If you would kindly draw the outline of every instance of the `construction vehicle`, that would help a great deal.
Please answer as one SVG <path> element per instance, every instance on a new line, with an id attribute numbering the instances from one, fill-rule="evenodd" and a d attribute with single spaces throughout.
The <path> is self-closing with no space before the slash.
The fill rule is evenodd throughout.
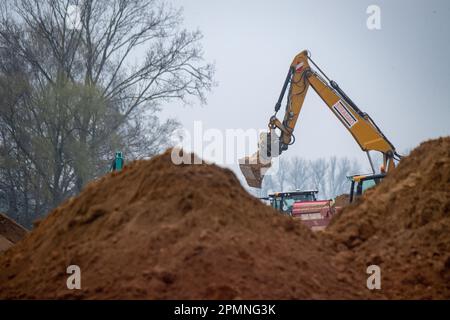
<path id="1" fill-rule="evenodd" d="M 364 193 L 367 190 L 378 184 L 387 175 L 383 174 L 371 174 L 367 175 L 356 175 L 348 176 L 347 179 L 351 182 L 350 193 L 339 197 L 346 199 L 344 204 L 342 198 L 337 205 L 333 200 L 317 200 L 318 190 L 309 190 L 301 191 L 299 190 L 287 192 L 276 192 L 259 199 L 268 201 L 270 206 L 283 214 L 289 215 L 295 219 L 299 219 L 307 226 L 314 231 L 324 230 L 331 220 L 332 216 L 338 213 L 346 203 L 351 203 Z"/>
<path id="2" fill-rule="evenodd" d="M 318 200 L 317 198 L 318 190 L 308 190 L 302 191 L 296 190 L 298 191 L 284 192 L 280 192 L 269 194 L 267 198 L 261 198 L 265 200 L 269 200 L 272 207 L 284 214 L 291 216 L 295 219 L 299 219 L 307 226 L 314 231 L 317 231 L 325 229 L 332 217 L 338 209 L 334 207 L 331 200 Z"/>
<path id="3" fill-rule="evenodd" d="M 366 152 L 372 169 L 372 174 L 361 177 L 352 182 L 352 186 L 371 180 L 375 181 L 380 179 L 380 175 L 375 175 L 375 171 L 369 151 L 377 151 L 383 154 L 383 164 L 380 170 L 382 175 L 389 172 L 395 168 L 394 160 L 398 160 L 402 157 L 397 153 L 394 146 L 386 137 L 368 114 L 362 111 L 346 94 L 335 81 L 329 79 L 311 58 L 309 53 L 306 49 L 296 56 L 290 66 L 278 100 L 275 105 L 275 114 L 270 118 L 268 126 L 270 130 L 261 134 L 257 153 L 239 160 L 240 168 L 247 182 L 250 187 L 260 188 L 264 176 L 272 164 L 272 159 L 277 157 L 295 142 L 294 130 L 307 92 L 310 86 L 314 89 L 333 113 L 352 135 L 363 151 Z M 286 106 L 283 121 L 279 120 L 276 116 L 281 107 L 283 99 L 288 90 Z M 317 70 L 311 69 L 310 62 Z M 358 196 L 356 191 L 353 196 Z"/>
<path id="4" fill-rule="evenodd" d="M 351 184 L 349 196 L 349 202 L 351 203 L 364 193 L 368 189 L 373 187 L 381 182 L 386 175 L 387 174 L 382 173 L 378 174 L 356 175 L 346 177 L 350 180 Z"/>

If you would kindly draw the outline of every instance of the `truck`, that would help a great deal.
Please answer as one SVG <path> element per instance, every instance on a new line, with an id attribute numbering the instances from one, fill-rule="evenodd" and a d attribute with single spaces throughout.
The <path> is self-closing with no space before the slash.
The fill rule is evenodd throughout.
<path id="1" fill-rule="evenodd" d="M 325 229 L 334 214 L 338 212 L 339 208 L 335 207 L 332 200 L 318 200 L 317 198 L 318 190 L 303 190 L 305 191 L 295 190 L 297 191 L 283 192 L 279 192 L 273 193 L 262 199 L 269 201 L 270 206 L 281 213 L 292 217 L 299 220 L 313 231 L 320 231 Z"/>

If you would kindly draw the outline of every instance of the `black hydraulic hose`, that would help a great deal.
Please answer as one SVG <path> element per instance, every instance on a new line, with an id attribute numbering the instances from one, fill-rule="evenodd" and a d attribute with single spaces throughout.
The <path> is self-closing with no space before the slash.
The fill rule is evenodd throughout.
<path id="1" fill-rule="evenodd" d="M 341 97 L 345 101 L 363 118 L 367 118 L 378 131 L 387 142 L 388 142 L 392 149 L 392 158 L 398 161 L 403 157 L 397 153 L 393 145 L 386 137 L 380 129 L 368 114 L 360 110 L 357 106 L 347 95 L 339 86 L 335 81 L 329 79 L 327 76 L 320 68 L 312 59 L 309 54 L 308 56 L 309 60 L 327 80 L 332 88 L 336 90 Z"/>
<path id="2" fill-rule="evenodd" d="M 284 83 L 279 97 L 277 102 L 275 106 L 275 113 L 277 113 L 281 107 L 281 104 L 286 91 L 288 85 L 291 80 L 293 70 L 292 66 L 289 70 Z"/>
<path id="3" fill-rule="evenodd" d="M 321 69 L 312 59 L 310 55 L 308 55 L 308 58 L 311 62 L 317 69 L 327 80 L 329 82 L 331 82 L 329 78 L 327 76 Z"/>
<path id="4" fill-rule="evenodd" d="M 308 56 L 308 58 L 311 62 L 327 80 L 332 88 L 336 90 L 343 99 L 361 116 L 364 117 L 364 112 L 361 111 L 356 105 L 346 94 L 339 86 L 335 81 L 329 79 L 326 74 L 322 71 L 318 65 L 314 62 L 310 56 Z"/>
<path id="5" fill-rule="evenodd" d="M 346 94 L 339 86 L 335 81 L 331 80 L 330 83 L 331 87 L 336 90 L 339 94 L 361 117 L 365 117 L 365 113 L 360 110 L 356 105 Z"/>

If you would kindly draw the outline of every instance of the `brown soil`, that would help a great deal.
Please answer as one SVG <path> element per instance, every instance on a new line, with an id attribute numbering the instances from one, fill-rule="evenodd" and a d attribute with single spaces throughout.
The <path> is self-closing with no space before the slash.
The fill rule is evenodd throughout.
<path id="1" fill-rule="evenodd" d="M 368 192 L 359 203 L 347 207 L 333 221 L 325 234 L 314 234 L 298 222 L 280 215 L 248 194 L 231 171 L 212 165 L 172 165 L 169 152 L 150 160 L 134 162 L 119 173 L 112 173 L 89 185 L 78 197 L 71 199 L 55 210 L 26 238 L 0 256 L 0 298 L 139 298 L 152 299 L 156 298 L 287 299 L 324 298 L 450 298 L 449 280 L 450 260 L 449 211 L 450 137 L 424 143 L 400 164 L 398 168 L 376 188 Z M 366 267 L 369 263 L 380 265 L 382 272 L 382 290 L 369 291 L 366 287 Z M 81 267 L 82 290 L 66 290 L 66 267 L 72 263 Z"/>
<path id="2" fill-rule="evenodd" d="M 0 298 L 147 298 L 151 299 L 212 298 L 224 299 L 241 298 L 245 299 L 340 298 L 353 298 L 362 296 L 356 285 L 343 283 L 329 257 L 333 254 L 330 249 L 322 246 L 317 236 L 300 223 L 280 215 L 247 193 L 231 171 L 212 165 L 173 165 L 170 158 L 170 151 L 149 161 L 136 161 L 119 173 L 113 173 L 91 184 L 76 198 L 70 200 L 54 211 L 23 241 L 0 257 Z M 66 267 L 72 263 L 81 267 L 82 290 L 69 291 L 66 287 Z"/>
<path id="3" fill-rule="evenodd" d="M 13 243 L 4 237 L 0 235 L 0 252 L 4 251 L 8 249 L 14 245 Z"/>
<path id="4" fill-rule="evenodd" d="M 343 207 L 348 205 L 349 204 L 350 196 L 349 194 L 344 194 L 337 196 L 335 199 L 334 206 L 339 207 Z"/>
<path id="5" fill-rule="evenodd" d="M 377 188 L 367 191 L 359 203 L 345 208 L 329 225 L 326 236 L 330 238 L 328 244 L 335 247 L 338 252 L 335 259 L 337 263 L 348 266 L 349 271 L 353 265 L 355 270 L 365 270 L 367 265 L 375 264 L 380 266 L 382 275 L 382 293 L 389 298 L 417 298 L 421 299 L 434 298 L 450 299 L 450 146 L 450 137 L 424 142 L 406 158 L 402 160 L 398 168 L 386 178 Z M 358 281 L 363 281 L 366 275 L 356 271 L 354 277 Z"/>
<path id="6" fill-rule="evenodd" d="M 15 222 L 4 214 L 0 213 L 0 236 L 2 237 L 1 241 L 2 245 L 0 247 L 0 252 L 7 249 L 15 243 L 24 238 L 28 231 L 23 227 Z"/>

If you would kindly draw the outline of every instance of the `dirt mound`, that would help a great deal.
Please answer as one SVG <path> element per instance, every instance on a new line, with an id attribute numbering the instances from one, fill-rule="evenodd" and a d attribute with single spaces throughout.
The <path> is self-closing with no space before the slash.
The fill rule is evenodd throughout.
<path id="1" fill-rule="evenodd" d="M 339 207 L 343 207 L 348 205 L 350 200 L 350 195 L 348 194 L 344 194 L 337 196 L 334 200 L 334 206 Z"/>
<path id="2" fill-rule="evenodd" d="M 23 227 L 15 222 L 4 214 L 0 213 L 0 252 L 5 250 L 12 246 L 12 245 L 16 243 L 23 238 L 24 238 L 28 231 Z"/>
<path id="3" fill-rule="evenodd" d="M 382 278 L 382 293 L 389 298 L 450 298 L 450 137 L 424 142 L 406 158 L 402 160 L 398 168 L 387 177 L 377 188 L 367 191 L 359 203 L 345 208 L 330 224 L 326 235 L 332 239 L 328 243 L 338 250 L 335 261 L 350 268 L 353 263 L 358 271 L 364 269 L 366 265 L 375 264 L 381 266 Z M 361 277 L 366 275 L 355 273 L 354 278 L 362 281 Z"/>
<path id="4" fill-rule="evenodd" d="M 4 237 L 0 235 L 0 252 L 1 252 L 5 251 L 14 245 L 13 243 Z"/>
<path id="5" fill-rule="evenodd" d="M 330 248 L 323 246 L 315 234 L 298 222 L 278 214 L 247 193 L 231 171 L 212 165 L 173 165 L 168 152 L 151 160 L 134 162 L 119 173 L 112 173 L 87 186 L 79 196 L 70 200 L 49 214 L 29 236 L 0 257 L 0 298 L 172 298 L 218 298 L 223 299 L 244 298 L 280 299 L 303 298 L 350 298 L 361 297 L 360 289 L 352 283 L 344 283 L 330 257 L 333 253 Z M 72 264 L 80 266 L 82 290 L 68 290 L 66 268 Z"/>
<path id="6" fill-rule="evenodd" d="M 170 151 L 149 161 L 138 161 L 87 186 L 78 197 L 71 199 L 55 210 L 22 241 L 0 256 L 0 298 L 140 298 L 144 299 L 165 298 L 275 299 L 332 298 L 450 298 L 450 137 L 425 142 L 415 150 L 377 187 L 369 191 L 355 204 L 347 206 L 332 221 L 326 233 L 314 234 L 300 223 L 277 213 L 247 193 L 231 171 L 212 165 L 174 165 L 170 158 Z M 381 266 L 381 290 L 370 291 L 366 287 L 366 267 L 372 264 Z M 66 267 L 74 264 L 81 268 L 81 290 L 68 291 Z"/>

